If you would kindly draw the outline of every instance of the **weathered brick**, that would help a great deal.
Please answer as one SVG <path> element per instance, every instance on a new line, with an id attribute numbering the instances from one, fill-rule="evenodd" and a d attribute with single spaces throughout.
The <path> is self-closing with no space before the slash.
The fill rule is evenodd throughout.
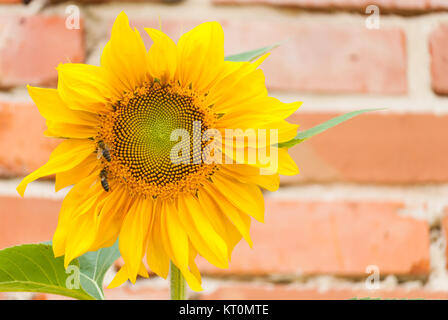
<path id="1" fill-rule="evenodd" d="M 440 183 L 448 181 L 448 148 L 448 138 L 446 131 L 448 124 L 448 116 L 439 116 L 427 114 L 383 114 L 378 112 L 360 116 L 350 120 L 290 149 L 290 153 L 298 165 L 301 171 L 298 175 L 291 177 L 283 177 L 284 183 L 305 182 L 321 182 L 346 181 L 364 183 L 401 184 L 424 183 Z M 335 114 L 322 114 L 297 112 L 291 119 L 292 122 L 300 124 L 302 130 L 312 127 L 337 115 Z"/>
<path id="2" fill-rule="evenodd" d="M 169 289 L 167 288 L 152 287 L 142 286 L 141 283 L 136 284 L 138 285 L 132 286 L 126 284 L 114 289 L 105 289 L 105 299 L 110 300 L 167 300 L 170 298 Z M 36 294 L 33 299 L 36 300 L 73 300 L 70 298 L 58 295 L 50 294 Z"/>
<path id="3" fill-rule="evenodd" d="M 341 9 L 356 10 L 364 12 L 369 5 L 377 5 L 380 9 L 389 12 L 417 12 L 437 10 L 443 9 L 448 7 L 448 5 L 445 0 L 323 0 L 319 1 L 309 0 L 213 0 L 214 3 L 219 4 L 264 4 L 278 6 L 298 7 L 302 8 L 319 9 L 327 10 L 332 9 Z"/>
<path id="4" fill-rule="evenodd" d="M 37 108 L 33 104 L 23 103 L 12 103 L 0 102 L 0 149 L 4 151 L 0 155 L 0 176 L 6 176 L 25 175 L 43 165 L 48 159 L 49 155 L 54 148 L 60 141 L 52 138 L 44 137 L 43 133 L 46 129 L 45 120 L 39 113 Z"/>
<path id="5" fill-rule="evenodd" d="M 448 7 L 448 2 L 445 0 L 429 0 L 429 3 L 431 7 L 432 8 L 441 10 L 442 9 L 447 9 Z"/>
<path id="6" fill-rule="evenodd" d="M 29 243 L 37 243 L 50 240 L 56 228 L 59 210 L 62 202 L 55 200 L 30 198 L 8 197 L 0 197 L 0 249 L 20 244 Z"/>
<path id="7" fill-rule="evenodd" d="M 343 289 L 336 289 L 322 290 L 282 285 L 265 285 L 243 284 L 235 284 L 231 285 L 226 285 L 208 294 L 201 294 L 200 299 L 223 300 L 343 300 L 355 298 L 364 298 L 399 299 L 437 299 L 444 300 L 448 299 L 448 292 L 432 291 L 421 289 L 403 289 L 401 288 L 389 290 L 379 290 Z"/>
<path id="8" fill-rule="evenodd" d="M 254 244 L 253 250 L 243 241 L 235 248 L 229 270 L 218 269 L 201 259 L 198 259 L 202 272 L 212 274 L 253 274 L 257 275 L 274 274 L 333 274 L 355 276 L 366 276 L 366 266 L 377 265 L 381 275 L 390 274 L 427 274 L 429 270 L 429 231 L 427 222 L 398 215 L 401 204 L 393 203 L 346 202 L 313 202 L 272 200 L 268 198 L 266 202 L 266 220 L 264 224 L 254 223 L 251 232 Z"/>
<path id="9" fill-rule="evenodd" d="M 442 230 L 446 243 L 448 243 L 448 206 L 445 210 L 445 213 L 442 220 Z M 447 270 L 448 268 L 448 245 L 445 245 L 446 266 Z"/>
<path id="10" fill-rule="evenodd" d="M 105 293 L 106 299 L 111 300 L 136 300 L 134 299 L 143 300 L 165 300 L 170 299 L 170 296 L 168 287 L 154 287 L 142 286 L 140 283 L 138 286 L 134 286 L 124 285 L 118 288 L 112 289 L 105 289 Z"/>
<path id="11" fill-rule="evenodd" d="M 266 46 L 286 40 L 280 47 L 272 51 L 271 56 L 261 65 L 266 74 L 266 83 L 269 88 L 279 90 L 313 92 L 402 94 L 407 92 L 406 65 L 406 39 L 402 30 L 385 28 L 378 30 L 369 30 L 364 27 L 356 28 L 352 26 L 304 22 L 280 22 L 247 19 L 243 21 L 233 20 L 221 20 L 225 35 L 225 46 L 227 55 Z M 202 21 L 165 19 L 162 26 L 163 31 L 175 39 Z M 157 19 L 140 20 L 134 19 L 133 24 L 141 30 L 145 27 L 158 27 Z M 145 36 L 148 45 L 150 40 Z"/>
<path id="12" fill-rule="evenodd" d="M 448 24 L 441 24 L 432 32 L 429 38 L 429 48 L 431 56 L 431 67 L 432 83 L 432 87 L 435 92 L 439 94 L 448 94 Z"/>
<path id="13" fill-rule="evenodd" d="M 3 15 L 0 19 L 0 87 L 7 87 L 20 86 L 26 84 L 36 85 L 51 84 L 55 84 L 57 79 L 57 73 L 55 68 L 59 63 L 72 62 L 82 62 L 84 58 L 84 49 L 82 29 L 67 29 L 65 22 L 66 18 L 62 16 L 9 16 Z"/>
<path id="14" fill-rule="evenodd" d="M 57 295 L 42 293 L 36 293 L 34 294 L 33 295 L 32 300 L 53 300 L 50 298 L 54 298 L 56 300 L 65 300 L 70 298 L 62 296 Z"/>

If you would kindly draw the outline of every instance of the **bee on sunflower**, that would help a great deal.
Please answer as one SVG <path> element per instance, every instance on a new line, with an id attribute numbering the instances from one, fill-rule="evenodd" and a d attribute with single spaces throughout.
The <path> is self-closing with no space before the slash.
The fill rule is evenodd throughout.
<path id="1" fill-rule="evenodd" d="M 282 144 L 296 137 L 298 125 L 288 123 L 285 119 L 297 110 L 301 103 L 285 103 L 268 96 L 263 72 L 258 68 L 265 56 L 254 62 L 233 62 L 224 60 L 224 39 L 222 27 L 216 22 L 204 23 L 181 36 L 177 44 L 160 30 L 145 29 L 154 42 L 147 52 L 139 32 L 130 28 L 127 16 L 122 11 L 114 23 L 110 39 L 102 53 L 100 66 L 66 63 L 57 68 L 59 77 L 57 89 L 28 87 L 29 93 L 47 123 L 46 136 L 64 138 L 52 153 L 47 163 L 23 179 L 17 189 L 23 197 L 27 184 L 41 177 L 56 174 L 56 191 L 73 185 L 63 201 L 52 245 L 55 257 L 64 256 L 65 266 L 84 253 L 111 246 L 119 239 L 119 248 L 124 264 L 108 287 L 116 287 L 129 280 L 134 283 L 138 275 L 148 277 L 144 259 L 152 271 L 163 278 L 168 276 L 170 265 L 182 275 L 193 290 L 201 291 L 201 276 L 194 259 L 200 255 L 218 268 L 227 268 L 235 245 L 243 238 L 252 246 L 249 230 L 252 218 L 264 222 L 264 202 L 261 188 L 274 192 L 279 186 L 279 175 L 293 175 L 298 173 L 297 167 Z M 173 150 L 178 144 L 172 133 L 180 129 L 190 137 L 203 136 L 212 129 L 223 137 L 225 146 L 217 147 L 211 154 L 230 161 L 205 161 L 204 154 L 214 140 L 201 140 L 195 147 L 186 149 L 188 153 L 182 162 L 173 161 Z M 230 129 L 253 129 L 253 138 L 235 147 L 225 133 Z M 239 151 L 275 155 L 278 160 L 273 168 L 262 159 L 238 156 Z M 259 129 L 275 131 L 275 143 L 262 141 Z"/>

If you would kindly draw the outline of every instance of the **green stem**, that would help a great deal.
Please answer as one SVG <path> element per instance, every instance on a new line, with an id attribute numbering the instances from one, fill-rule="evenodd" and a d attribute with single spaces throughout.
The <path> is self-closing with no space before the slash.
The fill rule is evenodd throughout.
<path id="1" fill-rule="evenodd" d="M 186 298 L 186 282 L 180 270 L 171 262 L 170 263 L 170 282 L 171 300 L 185 300 Z"/>

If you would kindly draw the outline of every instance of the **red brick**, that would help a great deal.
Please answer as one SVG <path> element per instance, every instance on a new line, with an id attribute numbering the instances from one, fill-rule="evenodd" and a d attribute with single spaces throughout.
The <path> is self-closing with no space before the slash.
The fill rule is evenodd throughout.
<path id="1" fill-rule="evenodd" d="M 360 116 L 327 131 L 291 149 L 290 152 L 302 172 L 293 177 L 284 177 L 283 181 L 287 183 L 300 182 L 321 182 L 344 181 L 363 183 L 402 184 L 425 183 L 442 183 L 448 181 L 448 148 L 448 137 L 446 130 L 448 123 L 448 116 L 440 116 L 425 114 L 383 114 L 377 112 Z M 318 114 L 297 112 L 290 121 L 300 124 L 302 130 L 312 127 L 337 115 L 335 114 Z M 306 109 L 306 100 L 302 108 Z"/>
<path id="2" fill-rule="evenodd" d="M 21 103 L 12 103 L 0 102 L 0 149 L 4 151 L 0 155 L 0 176 L 6 177 L 10 176 L 25 175 L 43 165 L 48 159 L 51 152 L 60 141 L 56 139 L 46 137 L 42 134 L 46 129 L 45 120 L 39 113 L 37 108 L 33 104 Z"/>
<path id="3" fill-rule="evenodd" d="M 263 63 L 262 68 L 265 72 L 267 86 L 272 89 L 291 91 L 347 93 L 364 93 L 403 94 L 407 92 L 406 58 L 406 39 L 402 30 L 383 28 L 379 30 L 369 30 L 365 28 L 353 28 L 353 26 L 303 22 L 277 22 L 266 20 L 253 20 L 247 19 L 243 21 L 231 20 L 220 20 L 225 32 L 225 44 L 227 55 L 257 48 L 287 40 L 278 48 L 272 51 L 271 56 Z M 162 25 L 163 31 L 176 39 L 183 32 L 187 31 L 202 21 L 182 20 L 164 20 Z M 146 21 L 134 20 L 134 25 L 141 29 L 148 26 L 159 27 L 155 18 Z"/>
<path id="4" fill-rule="evenodd" d="M 108 300 L 166 300 L 170 299 L 170 294 L 168 288 L 160 288 L 144 287 L 139 283 L 136 285 L 131 286 L 126 284 L 117 288 L 111 289 L 105 289 L 105 299 Z M 32 299 L 37 300 L 73 300 L 72 298 L 51 294 L 38 294 Z"/>
<path id="5" fill-rule="evenodd" d="M 429 38 L 429 48 L 431 56 L 431 65 L 432 83 L 432 87 L 435 92 L 439 94 L 448 94 L 448 24 L 441 24 L 432 32 Z"/>
<path id="6" fill-rule="evenodd" d="M 20 244 L 31 243 L 37 243 L 50 240 L 56 228 L 59 210 L 62 202 L 56 200 L 28 198 L 10 197 L 0 197 L 0 249 Z"/>
<path id="7" fill-rule="evenodd" d="M 170 295 L 168 287 L 161 288 L 145 287 L 141 286 L 141 284 L 133 286 L 124 285 L 118 288 L 112 289 L 106 289 L 105 292 L 106 299 L 111 300 L 166 300 L 170 299 Z"/>
<path id="8" fill-rule="evenodd" d="M 324 291 L 315 289 L 301 288 L 283 285 L 262 285 L 238 284 L 224 286 L 209 294 L 202 294 L 200 299 L 225 300 L 317 300 L 343 300 L 357 298 L 364 298 L 401 299 L 437 299 L 444 300 L 448 299 L 448 292 L 443 292 L 431 291 L 420 289 L 415 289 L 409 290 L 405 289 L 381 290 L 376 290 L 342 289 L 332 289 Z"/>
<path id="9" fill-rule="evenodd" d="M 84 58 L 84 49 L 82 29 L 76 30 L 71 30 L 65 27 L 65 17 L 61 16 L 3 16 L 0 20 L 0 31 L 2 36 L 0 40 L 0 87 L 7 87 L 20 86 L 26 84 L 36 85 L 53 84 L 57 81 L 57 73 L 55 68 L 59 63 L 72 62 L 82 62 Z"/>
<path id="10" fill-rule="evenodd" d="M 49 300 L 48 298 L 49 295 L 45 293 L 35 293 L 32 298 L 32 300 Z M 59 297 L 60 296 L 54 295 L 51 296 Z M 62 297 L 61 298 L 62 300 Z"/>
<path id="11" fill-rule="evenodd" d="M 219 4 L 265 4 L 279 6 L 297 7 L 315 9 L 321 9 L 325 10 L 332 9 L 339 9 L 358 10 L 364 12 L 368 5 L 377 5 L 381 10 L 385 10 L 387 12 L 400 12 L 405 11 L 416 12 L 437 10 L 447 8 L 448 6 L 445 0 L 322 0 L 318 1 L 312 0 L 213 0 L 214 3 Z"/>
<path id="12" fill-rule="evenodd" d="M 266 223 L 253 223 L 251 233 L 254 244 L 253 250 L 244 242 L 238 244 L 233 254 L 229 270 L 218 269 L 198 258 L 202 272 L 210 274 L 251 274 L 255 275 L 276 274 L 333 274 L 351 276 L 366 276 L 366 266 L 377 265 L 381 275 L 390 274 L 404 275 L 409 274 L 420 275 L 429 273 L 429 231 L 427 222 L 401 216 L 397 213 L 402 206 L 395 203 L 342 202 L 313 202 L 273 200 L 268 198 L 266 202 Z"/>
<path id="13" fill-rule="evenodd" d="M 429 0 L 430 6 L 433 8 L 441 10 L 442 9 L 447 9 L 448 7 L 448 2 L 445 0 Z"/>
<path id="14" fill-rule="evenodd" d="M 443 234 L 445 238 L 446 243 L 448 243 L 448 206 L 445 210 L 445 212 L 444 216 L 442 220 L 442 228 Z M 448 245 L 445 245 L 446 266 L 447 270 L 448 268 Z"/>

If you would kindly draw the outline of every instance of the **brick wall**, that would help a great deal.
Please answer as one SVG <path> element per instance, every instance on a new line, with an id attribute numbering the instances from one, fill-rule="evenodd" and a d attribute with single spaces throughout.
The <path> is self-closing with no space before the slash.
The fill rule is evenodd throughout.
<path id="1" fill-rule="evenodd" d="M 255 245 L 251 251 L 244 242 L 237 246 L 229 270 L 217 270 L 203 261 L 199 263 L 204 276 L 204 292 L 190 297 L 201 299 L 306 299 L 367 297 L 448 299 L 447 247 L 445 239 L 448 232 L 448 97 L 448 34 L 448 0 L 308 1 L 304 0 L 186 0 L 169 4 L 162 1 L 90 2 L 33 1 L 26 6 L 17 0 L 0 0 L 0 249 L 15 244 L 48 240 L 54 231 L 63 191 L 55 195 L 51 179 L 33 183 L 26 199 L 19 199 L 14 191 L 20 177 L 42 165 L 57 142 L 43 137 L 45 124 L 26 93 L 25 84 L 54 86 L 57 76 L 54 68 L 58 63 L 68 61 L 98 64 L 101 50 L 108 38 L 111 24 L 119 11 L 125 10 L 135 27 L 157 26 L 160 15 L 163 30 L 175 38 L 199 22 L 218 19 L 225 29 L 227 54 L 284 41 L 263 66 L 271 94 L 286 101 L 301 100 L 304 105 L 292 118 L 305 129 L 345 111 L 379 106 L 388 110 L 359 117 L 296 147 L 292 152 L 301 170 L 300 175 L 283 179 L 280 192 L 266 195 L 267 220 L 265 224 L 254 223 L 252 233 Z M 107 297 L 113 299 L 127 298 L 136 299 L 168 298 L 167 282 L 152 278 L 138 281 L 137 285 L 106 291 Z M 380 29 L 366 29 L 366 6 L 373 3 L 380 7 Z M 81 11 L 80 29 L 68 29 L 65 22 L 74 3 Z M 368 266 L 380 272 L 380 284 L 373 290 L 366 283 Z M 1 298 L 53 299 L 58 297 L 42 294 L 2 294 Z"/>

